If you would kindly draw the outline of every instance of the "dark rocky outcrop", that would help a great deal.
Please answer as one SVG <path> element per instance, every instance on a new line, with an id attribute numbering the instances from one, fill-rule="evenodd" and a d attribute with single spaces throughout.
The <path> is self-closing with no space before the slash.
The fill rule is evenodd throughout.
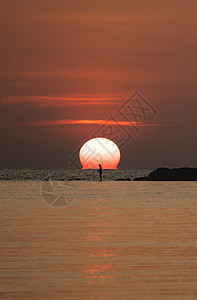
<path id="1" fill-rule="evenodd" d="M 175 168 L 171 169 L 167 168 L 159 168 L 152 172 L 146 177 L 141 177 L 133 179 L 136 181 L 197 181 L 197 168 L 193 168 L 185 167 L 183 168 Z"/>

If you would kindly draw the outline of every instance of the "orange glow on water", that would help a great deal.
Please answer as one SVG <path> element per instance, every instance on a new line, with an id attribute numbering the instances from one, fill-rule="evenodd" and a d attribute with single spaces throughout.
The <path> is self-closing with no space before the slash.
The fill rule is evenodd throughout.
<path id="1" fill-rule="evenodd" d="M 101 137 L 97 137 L 97 138 L 90 139 L 90 140 L 85 143 L 84 143 L 79 152 L 79 158 L 83 169 L 98 169 L 99 164 L 101 164 L 103 169 L 117 169 L 120 159 L 120 151 L 117 145 L 112 141 L 106 138 Z"/>

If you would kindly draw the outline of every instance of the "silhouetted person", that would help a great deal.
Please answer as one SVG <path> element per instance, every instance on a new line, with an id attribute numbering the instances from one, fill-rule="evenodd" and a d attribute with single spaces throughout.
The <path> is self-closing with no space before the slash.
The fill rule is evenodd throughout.
<path id="1" fill-rule="evenodd" d="M 100 163 L 99 165 L 99 169 L 97 170 L 99 173 L 100 181 L 102 181 L 102 167 Z"/>

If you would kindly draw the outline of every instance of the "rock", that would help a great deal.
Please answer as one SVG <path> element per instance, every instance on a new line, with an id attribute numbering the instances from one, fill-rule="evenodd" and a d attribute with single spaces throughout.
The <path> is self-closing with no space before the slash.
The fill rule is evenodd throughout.
<path id="1" fill-rule="evenodd" d="M 197 181 L 197 170 L 196 168 L 192 168 L 186 167 L 184 168 L 175 168 L 171 169 L 167 168 L 159 168 L 152 172 L 146 177 L 142 177 L 136 178 L 133 180 L 138 181 Z"/>

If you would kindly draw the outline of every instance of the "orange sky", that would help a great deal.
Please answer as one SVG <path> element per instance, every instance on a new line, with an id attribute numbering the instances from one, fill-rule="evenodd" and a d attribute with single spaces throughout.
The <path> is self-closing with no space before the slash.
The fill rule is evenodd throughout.
<path id="1" fill-rule="evenodd" d="M 197 88 L 196 80 L 197 76 L 197 43 L 196 39 L 197 23 L 196 14 L 197 4 L 196 0 L 163 0 L 159 1 L 153 0 L 122 0 L 79 1 L 55 0 L 0 0 L 0 35 L 1 39 L 0 52 L 1 61 L 0 76 L 0 130 L 1 136 L 0 167 L 43 167 L 42 160 L 50 167 L 68 167 L 66 159 L 88 139 L 92 138 L 100 125 L 112 116 L 121 127 L 126 127 L 132 137 L 121 149 L 122 155 L 120 167 L 142 168 L 164 166 L 194 166 L 196 162 L 196 148 L 197 106 L 196 102 Z M 154 117 L 149 113 L 146 119 L 140 118 L 140 130 L 128 129 L 128 121 L 119 110 L 121 105 L 135 90 L 139 91 L 158 112 Z"/>

